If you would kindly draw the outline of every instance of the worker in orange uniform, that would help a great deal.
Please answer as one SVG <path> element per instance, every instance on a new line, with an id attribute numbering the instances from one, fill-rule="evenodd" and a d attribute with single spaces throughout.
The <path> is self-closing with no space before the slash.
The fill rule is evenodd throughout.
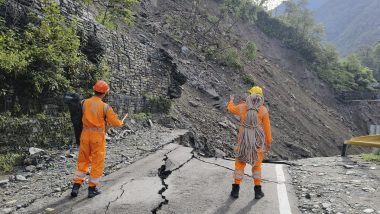
<path id="1" fill-rule="evenodd" d="M 264 158 L 264 150 L 269 151 L 271 146 L 272 140 L 270 123 L 268 110 L 264 105 L 263 90 L 259 87 L 255 86 L 248 91 L 250 94 L 245 101 L 238 105 L 234 105 L 234 96 L 230 95 L 230 100 L 227 106 L 228 111 L 233 114 L 240 117 L 241 126 L 240 125 L 237 143 L 234 149 L 235 157 L 235 162 L 234 183 L 232 187 L 231 195 L 234 199 L 239 197 L 240 184 L 244 175 L 244 170 L 247 163 L 252 165 L 252 171 L 254 182 L 255 200 L 264 197 L 261 186 L 262 180 L 261 181 L 262 162 Z"/>
<path id="2" fill-rule="evenodd" d="M 123 125 L 123 121 L 119 120 L 112 108 L 107 104 L 102 101 L 103 99 L 109 91 L 109 85 L 104 81 L 100 80 L 93 86 L 94 94 L 92 97 L 83 101 L 82 105 L 83 117 L 82 115 L 83 128 L 80 139 L 80 144 L 77 163 L 77 168 L 73 180 L 74 184 L 72 189 L 71 196 L 74 197 L 78 196 L 79 189 L 84 180 L 89 167 L 91 166 L 88 191 L 88 197 L 91 198 L 101 193 L 98 189 L 97 186 L 104 172 L 104 166 L 106 151 L 105 152 L 106 138 L 105 140 L 106 132 L 106 123 L 107 123 L 115 127 L 119 127 Z"/>

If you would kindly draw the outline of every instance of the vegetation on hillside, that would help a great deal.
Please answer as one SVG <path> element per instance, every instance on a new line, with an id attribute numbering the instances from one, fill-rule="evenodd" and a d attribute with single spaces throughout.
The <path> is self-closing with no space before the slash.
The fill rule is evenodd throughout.
<path id="1" fill-rule="evenodd" d="M 98 79 L 109 79 L 109 70 L 103 57 L 105 51 L 95 34 L 85 35 L 74 17 L 68 17 L 61 14 L 61 7 L 53 0 L 43 0 L 41 11 L 36 11 L 27 4 L 22 4 L 9 0 L 0 0 L 0 132 L 8 134 L 0 137 L 0 171 L 10 172 L 14 164 L 18 164 L 23 158 L 25 149 L 32 146 L 41 147 L 58 147 L 70 143 L 72 130 L 69 114 L 63 112 L 62 94 L 66 91 L 74 91 L 86 96 L 92 93 L 92 85 Z M 138 0 L 109 0 L 104 10 L 97 6 L 102 6 L 103 2 L 83 0 L 83 4 L 94 4 L 98 12 L 97 19 L 107 27 L 118 29 L 119 25 L 131 24 L 133 20 L 131 8 Z"/>
<path id="2" fill-rule="evenodd" d="M 380 41 L 372 46 L 369 46 L 361 48 L 357 53 L 358 56 L 363 64 L 369 68 L 373 71 L 374 75 L 378 82 L 380 82 Z"/>
<path id="3" fill-rule="evenodd" d="M 27 17 L 15 17 L 20 14 L 11 14 L 4 12 L 0 18 L 0 101 L 11 103 L 7 107 L 0 110 L 11 110 L 14 115 L 29 114 L 36 114 L 42 111 L 45 104 L 51 102 L 46 99 L 57 98 L 65 91 L 72 90 L 85 95 L 89 94 L 93 83 L 98 79 L 107 79 L 109 74 L 108 68 L 103 59 L 104 50 L 97 39 L 90 36 L 81 39 L 77 21 L 70 21 L 68 17 L 61 15 L 60 6 L 52 0 L 46 0 L 42 9 L 42 14 L 28 13 Z M 83 5 L 92 5 L 91 9 L 96 8 L 96 17 L 99 22 L 112 29 L 119 29 L 127 24 L 132 24 L 134 20 L 132 8 L 139 0 L 110 0 L 105 2 L 101 1 L 82 0 Z M 17 11 L 5 8 L 12 4 L 8 4 L 6 0 L 2 0 L 0 3 L 5 11 Z M 12 22 L 16 18 L 23 21 Z"/>
<path id="4" fill-rule="evenodd" d="M 256 7 L 250 7 L 252 4 L 252 0 L 243 0 L 244 3 L 238 7 L 233 6 L 241 0 L 229 0 L 221 9 L 222 13 L 218 14 L 210 14 L 204 6 L 204 0 L 195 0 L 187 12 L 180 15 L 174 12 L 168 11 L 163 22 L 163 27 L 171 36 L 175 40 L 185 44 L 191 48 L 198 51 L 203 52 L 207 59 L 214 61 L 221 65 L 229 67 L 234 70 L 239 71 L 243 70 L 246 64 L 252 62 L 256 57 L 256 44 L 252 41 L 244 41 L 239 38 L 233 32 L 233 28 L 240 19 L 232 14 L 236 13 L 239 14 L 248 22 L 254 21 L 255 17 L 250 15 L 256 13 L 250 9 L 256 10 Z M 258 0 L 256 5 L 264 5 L 268 0 Z M 189 20 L 184 22 L 180 20 Z"/>
<path id="5" fill-rule="evenodd" d="M 25 155 L 19 152 L 12 152 L 10 153 L 0 154 L 0 172 L 4 172 L 7 173 L 11 172 L 14 168 L 15 165 L 17 165 L 21 164 L 24 156 Z"/>
<path id="6" fill-rule="evenodd" d="M 307 0 L 296 1 L 292 0 L 285 3 L 285 12 L 279 17 L 271 17 L 266 11 L 259 10 L 257 14 L 257 19 L 255 23 L 259 28 L 269 35 L 278 39 L 290 48 L 296 50 L 305 58 L 312 69 L 325 81 L 329 83 L 337 92 L 359 90 L 363 91 L 372 89 L 370 84 L 375 82 L 372 71 L 362 65 L 356 56 L 350 56 L 345 59 L 340 59 L 334 47 L 330 45 L 321 42 L 323 30 L 322 26 L 316 23 L 313 18 L 313 14 L 306 8 Z"/>
<path id="7" fill-rule="evenodd" d="M 134 18 L 132 8 L 135 5 L 140 1 L 138 0 L 112 0 L 104 1 L 84 0 L 80 0 L 85 4 L 89 5 L 91 4 L 96 6 L 94 7 L 100 8 L 96 12 L 96 17 L 97 21 L 105 26 L 110 29 L 116 29 L 116 30 L 121 28 L 126 24 L 130 25 L 134 23 Z"/>
<path id="8" fill-rule="evenodd" d="M 242 21 L 258 27 L 269 36 L 279 39 L 284 44 L 300 53 L 307 61 L 310 68 L 316 72 L 319 77 L 331 85 L 337 92 L 348 91 L 361 91 L 372 90 L 371 84 L 376 82 L 374 78 L 371 70 L 362 65 L 356 56 L 350 56 L 344 59 L 339 58 L 335 48 L 331 45 L 322 43 L 323 30 L 323 26 L 315 22 L 313 18 L 313 13 L 306 8 L 308 0 L 290 1 L 285 2 L 285 12 L 279 17 L 273 17 L 264 10 L 256 1 L 246 0 L 224 0 L 221 8 L 221 13 L 216 17 L 209 14 L 202 6 L 202 0 L 198 0 L 194 2 L 189 13 L 184 18 L 191 21 L 184 23 L 179 21 L 181 17 L 167 15 L 166 22 L 164 25 L 176 40 L 183 42 L 195 49 L 203 51 L 209 60 L 213 60 L 222 65 L 238 70 L 243 70 L 246 64 L 255 59 L 256 53 L 256 46 L 254 41 L 243 41 L 233 33 L 232 29 L 237 23 Z"/>
<path id="9" fill-rule="evenodd" d="M 15 113 L 37 113 L 42 110 L 42 105 L 47 97 L 54 97 L 60 95 L 65 91 L 74 89 L 76 91 L 84 93 L 90 89 L 92 84 L 97 78 L 101 78 L 107 71 L 105 66 L 92 64 L 81 51 L 80 37 L 77 34 L 77 26 L 75 22 L 69 22 L 65 17 L 61 15 L 59 6 L 53 3 L 49 3 L 43 10 L 44 16 L 40 19 L 33 15 L 34 21 L 28 23 L 25 27 L 19 28 L 12 26 L 8 26 L 3 17 L 0 17 L 0 87 L 1 95 L 12 95 L 12 101 L 13 105 L 10 109 Z"/>
<path id="10" fill-rule="evenodd" d="M 360 155 L 361 158 L 367 161 L 370 161 L 380 163 L 380 155 L 378 155 L 370 153 L 371 154 L 364 154 Z"/>

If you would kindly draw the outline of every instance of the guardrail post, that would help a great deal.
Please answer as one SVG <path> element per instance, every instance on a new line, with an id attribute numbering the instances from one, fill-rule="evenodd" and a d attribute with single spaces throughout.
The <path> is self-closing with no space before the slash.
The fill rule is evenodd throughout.
<path id="1" fill-rule="evenodd" d="M 342 157 L 346 157 L 347 146 L 349 145 L 343 143 L 343 145 L 341 155 Z"/>
<path id="2" fill-rule="evenodd" d="M 371 130 L 373 133 L 371 134 L 380 134 L 380 125 L 371 125 Z M 374 148 L 372 152 L 372 153 L 376 155 L 380 155 L 380 148 Z"/>

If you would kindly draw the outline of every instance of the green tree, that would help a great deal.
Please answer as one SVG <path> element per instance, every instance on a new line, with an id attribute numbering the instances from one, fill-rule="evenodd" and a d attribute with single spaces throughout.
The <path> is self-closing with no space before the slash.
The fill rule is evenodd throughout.
<path id="1" fill-rule="evenodd" d="M 374 45 L 361 48 L 357 53 L 358 56 L 363 64 L 372 70 L 376 80 L 380 82 L 380 42 L 379 42 Z"/>
<path id="2" fill-rule="evenodd" d="M 320 41 L 323 35 L 324 31 L 323 25 L 315 22 L 313 12 L 307 8 L 308 0 L 292 0 L 284 2 L 285 8 L 285 13 L 279 18 L 286 23 L 295 28 L 297 32 L 306 37 L 315 40 Z"/>
<path id="3" fill-rule="evenodd" d="M 359 86 L 359 89 L 369 89 L 370 84 L 375 82 L 375 79 L 373 78 L 373 74 L 371 70 L 361 64 L 359 57 L 355 55 L 350 55 L 342 62 L 343 68 L 354 76 L 355 83 Z"/>
<path id="4" fill-rule="evenodd" d="M 260 9 L 255 3 L 255 1 L 249 0 L 224 0 L 222 11 L 225 15 L 240 18 L 244 21 L 248 22 L 253 23 L 256 21 L 257 17 L 257 13 Z M 266 1 L 261 2 L 264 4 Z"/>

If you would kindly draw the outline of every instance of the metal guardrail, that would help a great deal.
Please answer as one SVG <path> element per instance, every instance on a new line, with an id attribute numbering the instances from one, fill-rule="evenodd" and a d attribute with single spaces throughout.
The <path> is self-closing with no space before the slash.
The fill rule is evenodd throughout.
<path id="1" fill-rule="evenodd" d="M 376 91 L 372 92 L 364 92 L 359 91 L 355 92 L 342 92 L 338 95 L 338 99 L 344 101 L 361 100 L 379 100 L 380 98 L 380 93 Z"/>
<path id="2" fill-rule="evenodd" d="M 348 145 L 364 146 L 369 147 L 374 147 L 377 149 L 374 149 L 373 153 L 375 154 L 379 154 L 380 152 L 380 142 L 380 125 L 371 125 L 370 128 L 370 135 L 357 137 L 354 137 L 349 140 L 345 141 L 343 144 L 341 156 L 343 157 L 347 156 L 346 155 Z"/>

